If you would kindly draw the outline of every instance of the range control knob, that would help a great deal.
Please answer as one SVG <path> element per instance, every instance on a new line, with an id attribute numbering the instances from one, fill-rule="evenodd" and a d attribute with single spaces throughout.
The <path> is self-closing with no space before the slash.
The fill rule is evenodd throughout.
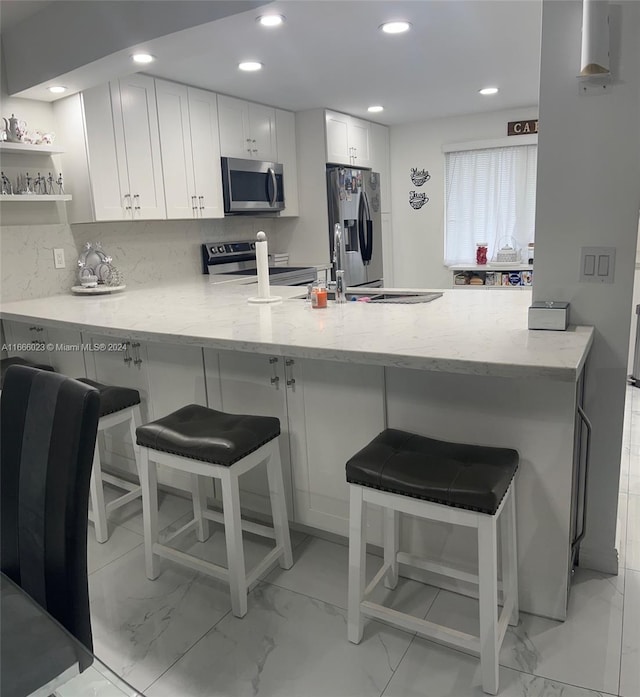
<path id="1" fill-rule="evenodd" d="M 210 249 L 211 253 L 213 254 L 217 254 L 217 247 L 213 246 Z"/>
<path id="2" fill-rule="evenodd" d="M 251 242 L 250 245 L 250 247 L 253 251 L 255 248 L 255 242 Z"/>
<path id="3" fill-rule="evenodd" d="M 220 245 L 219 247 L 218 245 L 218 252 L 220 253 L 224 253 L 225 250 L 224 246 Z"/>

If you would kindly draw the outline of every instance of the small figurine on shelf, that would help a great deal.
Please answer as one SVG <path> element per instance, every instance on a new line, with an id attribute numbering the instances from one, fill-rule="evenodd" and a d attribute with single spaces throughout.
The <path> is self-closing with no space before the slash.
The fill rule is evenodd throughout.
<path id="1" fill-rule="evenodd" d="M 2 195 L 13 195 L 13 189 L 12 185 L 10 181 L 6 176 L 4 172 L 0 173 L 2 185 Z"/>
<path id="2" fill-rule="evenodd" d="M 61 194 L 60 195 L 64 194 L 62 173 L 59 173 L 59 177 L 56 181 L 57 186 L 58 184 L 58 194 Z"/>
<path id="3" fill-rule="evenodd" d="M 25 194 L 33 194 L 34 192 L 31 186 L 33 179 L 34 178 L 30 177 L 28 172 L 27 171 L 25 178 L 25 188 L 23 192 Z"/>
<path id="4" fill-rule="evenodd" d="M 54 192 L 54 186 L 53 188 L 54 181 L 51 172 L 49 172 L 46 184 L 47 184 L 46 191 L 47 194 L 53 194 Z"/>
<path id="5" fill-rule="evenodd" d="M 46 181 L 44 176 L 41 176 L 40 172 L 38 172 L 37 176 L 34 182 L 34 192 L 39 195 L 45 194 L 47 193 L 46 186 Z"/>

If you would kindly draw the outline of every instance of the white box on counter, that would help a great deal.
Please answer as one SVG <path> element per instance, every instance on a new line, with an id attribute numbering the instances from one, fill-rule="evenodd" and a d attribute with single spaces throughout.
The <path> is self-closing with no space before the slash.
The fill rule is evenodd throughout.
<path id="1" fill-rule="evenodd" d="M 528 316 L 528 328 L 536 330 L 550 330 L 563 331 L 567 329 L 569 322 L 569 309 L 570 305 L 568 302 L 550 301 L 536 301 L 529 307 Z"/>

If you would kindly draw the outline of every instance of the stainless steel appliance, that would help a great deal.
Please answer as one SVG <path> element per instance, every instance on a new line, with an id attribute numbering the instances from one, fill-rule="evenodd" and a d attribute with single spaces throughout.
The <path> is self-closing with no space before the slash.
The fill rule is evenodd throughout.
<path id="1" fill-rule="evenodd" d="M 203 274 L 209 274 L 235 276 L 257 276 L 255 241 L 240 241 L 242 242 L 222 243 L 217 242 L 202 244 Z M 307 285 L 316 281 L 317 270 L 313 267 L 271 266 L 269 270 L 270 283 L 274 285 Z"/>
<path id="2" fill-rule="evenodd" d="M 351 287 L 360 285 L 379 286 L 383 284 L 382 241 L 380 204 L 380 175 L 373 171 L 331 166 L 327 170 L 329 233 L 331 260 L 334 256 L 335 224 L 341 224 L 345 252 L 343 263 L 345 287 Z M 331 277 L 335 279 L 335 266 Z"/>
<path id="3" fill-rule="evenodd" d="M 285 207 L 283 177 L 283 166 L 277 163 L 224 157 L 221 158 L 224 207 L 225 215 L 266 213 L 282 211 Z"/>

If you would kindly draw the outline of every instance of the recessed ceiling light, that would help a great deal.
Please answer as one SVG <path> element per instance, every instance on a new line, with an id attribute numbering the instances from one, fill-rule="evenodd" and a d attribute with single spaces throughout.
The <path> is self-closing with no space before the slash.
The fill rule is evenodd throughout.
<path id="1" fill-rule="evenodd" d="M 482 95 L 493 95 L 497 93 L 498 93 L 499 89 L 496 87 L 485 87 L 487 88 L 480 89 L 479 92 Z"/>
<path id="2" fill-rule="evenodd" d="M 262 69 L 263 65 L 262 63 L 255 61 L 249 61 L 245 62 L 241 62 L 238 66 L 239 69 L 245 71 L 258 71 Z"/>
<path id="3" fill-rule="evenodd" d="M 147 64 L 152 62 L 156 59 L 152 55 L 145 53 L 136 53 L 131 56 L 132 60 L 137 63 L 142 64 Z"/>
<path id="4" fill-rule="evenodd" d="M 368 112 L 376 113 L 374 112 L 380 112 L 384 110 L 384 107 L 379 105 L 375 105 L 373 106 L 369 106 L 368 108 Z"/>
<path id="5" fill-rule="evenodd" d="M 285 17 L 283 15 L 275 14 L 268 15 L 263 15 L 257 18 L 257 20 L 262 26 L 269 27 L 273 27 L 281 25 L 285 21 Z"/>
<path id="6" fill-rule="evenodd" d="M 381 25 L 380 28 L 384 33 L 394 34 L 403 33 L 409 30 L 411 26 L 410 22 L 402 21 L 391 21 L 393 22 L 388 22 Z"/>
<path id="7" fill-rule="evenodd" d="M 61 86 L 56 85 L 48 87 L 48 90 L 52 93 L 56 94 L 65 92 L 68 89 L 64 86 Z"/>

